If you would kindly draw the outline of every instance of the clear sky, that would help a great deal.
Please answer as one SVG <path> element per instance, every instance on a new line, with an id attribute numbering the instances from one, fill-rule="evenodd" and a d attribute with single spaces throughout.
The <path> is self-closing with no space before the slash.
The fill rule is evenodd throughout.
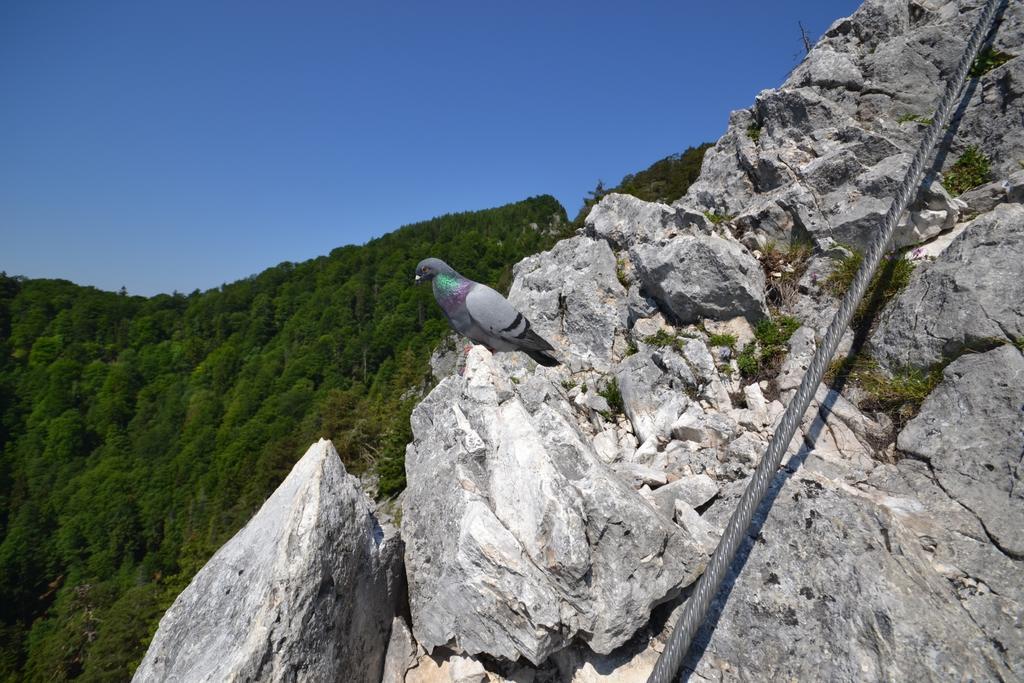
<path id="1" fill-rule="evenodd" d="M 669 154 L 721 136 L 730 110 L 749 106 L 758 90 L 779 85 L 802 55 L 798 19 L 816 39 L 834 19 L 850 14 L 859 3 L 851 0 L 539 2 L 281 2 L 265 0 L 90 1 L 8 0 L 0 4 L 0 271 L 34 277 L 55 277 L 138 294 L 205 289 L 255 273 L 284 260 L 301 261 L 442 213 L 485 208 L 544 193 L 556 195 L 572 217 L 599 178 L 609 185 Z"/>

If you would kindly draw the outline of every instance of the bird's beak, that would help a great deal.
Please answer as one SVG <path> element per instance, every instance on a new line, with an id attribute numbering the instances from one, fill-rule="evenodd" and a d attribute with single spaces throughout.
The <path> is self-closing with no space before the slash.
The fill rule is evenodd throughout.
<path id="1" fill-rule="evenodd" d="M 422 281 L 422 279 L 420 275 L 418 273 L 415 277 L 414 282 L 416 284 L 420 284 Z"/>

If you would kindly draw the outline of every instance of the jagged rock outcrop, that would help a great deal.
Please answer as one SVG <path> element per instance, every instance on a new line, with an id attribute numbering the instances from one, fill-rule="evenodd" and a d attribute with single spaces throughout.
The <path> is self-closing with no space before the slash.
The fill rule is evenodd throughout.
<path id="1" fill-rule="evenodd" d="M 312 446 L 247 525 L 211 558 L 167 611 L 133 680 L 138 681 L 289 681 L 298 679 L 380 681 L 392 620 L 401 588 L 401 543 L 395 534 L 386 535 L 376 522 L 356 479 L 347 474 L 331 442 L 322 440 Z"/>
<path id="2" fill-rule="evenodd" d="M 872 338 L 872 350 L 878 359 L 895 368 L 907 366 L 926 368 L 968 350 L 1024 338 L 1024 205 L 1004 203 L 971 222 L 934 263 L 921 265 L 912 276 L 910 283 L 884 313 Z"/>
<path id="3" fill-rule="evenodd" d="M 836 21 L 780 88 L 762 92 L 750 109 L 732 113 L 727 133 L 706 153 L 700 178 L 678 204 L 734 217 L 735 226 L 765 242 L 812 238 L 824 246 L 831 240 L 864 248 L 884 214 L 946 82 L 959 59 L 977 14 L 972 3 L 869 0 L 853 16 Z M 938 157 L 939 170 L 947 171 L 969 145 L 977 145 L 990 159 L 995 178 L 1006 178 L 1024 155 L 1024 89 L 1024 61 L 1018 57 L 1024 40 L 1024 12 L 1019 3 L 1008 3 L 993 46 L 1015 57 L 972 82 L 968 92 L 969 103 L 953 126 L 952 149 Z M 954 227 L 965 206 L 951 198 L 941 185 L 933 182 L 924 189 L 896 237 L 897 246 L 912 245 Z"/>
<path id="4" fill-rule="evenodd" d="M 414 439 L 406 454 L 408 487 L 404 503 L 403 523 L 413 628 L 417 641 L 428 650 L 450 645 L 470 654 L 485 653 L 510 660 L 524 657 L 537 665 L 578 637 L 597 652 L 608 652 L 628 640 L 646 621 L 652 608 L 692 581 L 706 561 L 706 555 L 688 534 L 661 516 L 601 462 L 577 421 L 574 408 L 544 370 L 512 381 L 505 367 L 481 347 L 471 350 L 465 376 L 447 378 L 412 413 Z"/>
<path id="5" fill-rule="evenodd" d="M 300 660 L 325 667 L 360 659 L 345 675 L 379 673 L 389 627 L 387 681 L 643 680 L 662 650 L 681 598 L 703 568 L 802 376 L 837 303 L 822 283 L 847 254 L 835 241 L 863 248 L 878 225 L 978 13 L 976 0 L 868 0 L 852 17 L 838 20 L 780 88 L 762 92 L 750 109 L 735 112 L 687 196 L 670 206 L 611 193 L 593 207 L 581 234 L 516 265 L 510 299 L 558 349 L 559 368 L 537 368 L 520 354 L 492 355 L 477 346 L 462 367 L 459 345 L 449 344 L 431 360 L 440 384 L 415 408 L 402 511 L 412 630 L 390 610 L 393 541 L 378 542 L 365 502 L 323 453 L 306 457 L 247 528 L 217 555 L 169 611 L 139 676 L 287 678 Z M 954 198 L 931 176 L 897 234 L 896 245 L 919 245 L 910 284 L 883 312 L 868 347 L 885 368 L 947 366 L 940 384 L 908 423 L 889 416 L 860 388 L 819 387 L 754 529 L 687 666 L 707 680 L 1024 680 L 1024 496 L 1021 450 L 1024 439 L 1024 308 L 1024 175 L 1015 164 L 1024 156 L 1024 3 L 1008 3 L 993 45 L 1012 59 L 974 80 L 935 170 L 948 172 L 961 151 L 975 144 L 990 158 L 992 182 Z M 751 322 L 795 314 L 803 324 L 771 353 L 788 354 L 762 367 Z M 795 265 L 767 244 L 813 239 L 814 257 Z M 354 585 L 376 597 L 347 613 L 337 607 Z M 277 546 L 256 558 L 255 534 L 267 528 Z M 214 617 L 231 613 L 232 631 Z M 351 577 L 361 563 L 377 569 Z"/>

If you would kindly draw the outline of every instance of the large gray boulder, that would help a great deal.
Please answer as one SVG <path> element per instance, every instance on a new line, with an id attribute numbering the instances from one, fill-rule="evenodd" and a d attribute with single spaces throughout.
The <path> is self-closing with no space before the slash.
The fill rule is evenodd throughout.
<path id="1" fill-rule="evenodd" d="M 617 263 L 610 247 L 605 241 L 579 236 L 558 242 L 552 250 L 523 259 L 514 268 L 515 279 L 508 298 L 532 323 L 535 330 L 556 348 L 555 355 L 565 364 L 575 369 L 588 368 L 607 369 L 625 348 L 625 331 L 629 316 L 626 298 L 626 291 L 616 276 Z"/>
<path id="2" fill-rule="evenodd" d="M 680 235 L 663 244 L 638 244 L 629 250 L 644 290 L 680 323 L 690 323 L 704 317 L 722 321 L 742 316 L 753 322 L 767 316 L 765 297 L 765 277 L 760 263 L 738 242 L 711 235 Z"/>
<path id="3" fill-rule="evenodd" d="M 407 489 L 402 511 L 413 630 L 418 642 L 429 651 L 442 646 L 514 660 L 524 657 L 536 665 L 577 638 L 603 654 L 626 642 L 647 620 L 652 608 L 692 582 L 703 568 L 707 558 L 694 540 L 632 490 L 599 460 L 571 405 L 560 393 L 543 368 L 512 383 L 502 363 L 479 346 L 470 351 L 465 376 L 444 379 L 412 413 L 413 439 L 406 453 Z"/>
<path id="4" fill-rule="evenodd" d="M 658 202 L 648 202 L 627 194 L 611 193 L 602 198 L 592 209 L 585 221 L 585 230 L 588 235 L 606 240 L 616 249 L 627 249 L 637 243 L 663 242 L 681 234 L 696 234 L 710 231 L 711 223 L 704 215 L 681 206 L 671 206 Z"/>
<path id="5" fill-rule="evenodd" d="M 977 516 L 994 543 L 1012 557 L 1024 558 L 1024 469 L 1021 462 L 1024 449 L 1024 355 L 1014 346 L 1008 344 L 983 354 L 968 354 L 951 363 L 944 371 L 942 382 L 923 403 L 920 413 L 900 432 L 897 443 L 900 449 L 931 464 L 937 481 L 948 494 Z"/>
<path id="6" fill-rule="evenodd" d="M 1017 204 L 1003 204 L 973 221 L 932 264 L 922 266 L 912 275 L 910 283 L 884 311 L 871 341 L 873 354 L 886 365 L 894 368 L 906 366 L 926 368 L 969 349 L 1024 337 L 1024 220 L 1024 206 Z"/>
<path id="7" fill-rule="evenodd" d="M 331 442 L 322 440 L 313 445 L 245 527 L 216 552 L 167 611 L 133 680 L 138 681 L 261 681 L 328 680 L 379 681 L 401 582 L 401 544 L 397 536 L 386 537 L 371 513 L 370 505 L 354 477 L 347 474 Z"/>

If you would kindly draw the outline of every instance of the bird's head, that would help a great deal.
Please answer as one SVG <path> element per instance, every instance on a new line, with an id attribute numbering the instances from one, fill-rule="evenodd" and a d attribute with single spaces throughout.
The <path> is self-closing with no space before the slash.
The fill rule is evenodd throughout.
<path id="1" fill-rule="evenodd" d="M 431 281 L 439 274 L 443 274 L 458 275 L 455 271 L 444 262 L 436 258 L 428 258 L 421 261 L 416 268 L 416 274 L 415 281 L 417 284 L 425 281 Z"/>

